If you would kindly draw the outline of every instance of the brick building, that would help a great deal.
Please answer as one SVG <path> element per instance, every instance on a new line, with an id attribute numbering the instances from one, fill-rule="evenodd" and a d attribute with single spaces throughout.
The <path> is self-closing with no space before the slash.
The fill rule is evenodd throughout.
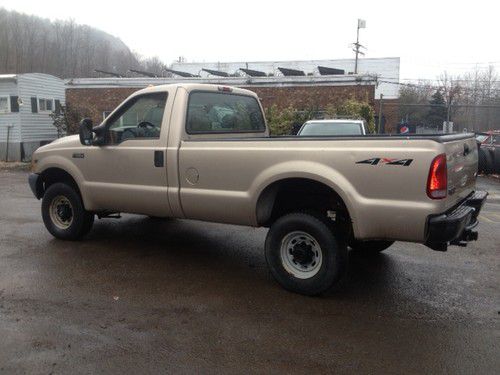
<path id="1" fill-rule="evenodd" d="M 330 105 L 337 105 L 348 99 L 355 99 L 368 102 L 378 111 L 378 102 L 375 98 L 376 78 L 370 75 L 341 75 L 339 76 L 313 76 L 291 77 L 278 76 L 266 77 L 209 77 L 165 78 L 86 78 L 69 80 L 66 84 L 66 99 L 68 106 L 80 116 L 92 118 L 94 124 L 99 124 L 115 107 L 136 90 L 152 85 L 186 82 L 209 83 L 213 84 L 237 86 L 251 90 L 258 94 L 265 108 L 276 104 L 280 109 L 291 106 L 297 109 L 323 109 Z M 384 116 L 387 130 L 391 129 L 398 118 Z"/>

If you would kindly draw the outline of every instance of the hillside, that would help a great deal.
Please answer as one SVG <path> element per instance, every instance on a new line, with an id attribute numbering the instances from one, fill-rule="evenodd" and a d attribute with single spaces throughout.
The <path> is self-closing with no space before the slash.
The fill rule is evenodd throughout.
<path id="1" fill-rule="evenodd" d="M 95 69 L 122 73 L 126 73 L 129 69 L 156 70 L 161 69 L 162 64 L 155 58 L 147 60 L 142 60 L 127 47 L 120 39 L 101 30 L 84 25 L 76 24 L 73 20 L 65 21 L 53 21 L 0 8 L 0 74 L 7 73 L 39 72 L 51 74 L 62 78 L 77 77 L 91 77 L 96 76 Z"/>

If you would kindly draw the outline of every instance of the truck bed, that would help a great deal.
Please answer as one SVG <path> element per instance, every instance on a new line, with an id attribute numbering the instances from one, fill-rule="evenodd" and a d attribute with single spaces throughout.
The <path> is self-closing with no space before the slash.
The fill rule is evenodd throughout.
<path id="1" fill-rule="evenodd" d="M 356 237 L 360 239 L 373 239 L 380 238 L 423 242 L 425 223 L 429 214 L 444 212 L 471 193 L 473 189 L 475 171 L 477 167 L 477 148 L 472 134 L 423 135 L 386 135 L 311 137 L 295 136 L 227 138 L 223 136 L 198 137 L 181 141 L 178 163 L 179 167 L 180 201 L 186 217 L 248 225 L 259 225 L 255 212 L 256 199 L 263 188 L 274 181 L 292 176 L 296 178 L 307 178 L 326 183 L 343 198 L 351 214 Z M 445 199 L 432 200 L 427 196 L 426 187 L 431 162 L 438 154 L 447 154 L 449 179 L 451 192 Z M 190 177 L 184 172 L 194 167 L 199 175 L 199 181 L 194 185 L 188 182 Z M 466 142 L 471 152 L 465 161 L 460 155 Z M 210 202 L 200 206 L 199 201 Z M 385 220 L 379 220 L 382 213 Z"/>

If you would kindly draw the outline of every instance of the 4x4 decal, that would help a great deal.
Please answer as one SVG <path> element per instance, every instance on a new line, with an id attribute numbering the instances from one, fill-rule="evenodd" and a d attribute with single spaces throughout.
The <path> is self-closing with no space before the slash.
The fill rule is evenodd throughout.
<path id="1" fill-rule="evenodd" d="M 369 159 L 368 159 L 356 162 L 356 164 L 385 165 L 393 165 L 408 166 L 412 163 L 413 159 L 405 159 L 383 158 L 371 158 Z"/>

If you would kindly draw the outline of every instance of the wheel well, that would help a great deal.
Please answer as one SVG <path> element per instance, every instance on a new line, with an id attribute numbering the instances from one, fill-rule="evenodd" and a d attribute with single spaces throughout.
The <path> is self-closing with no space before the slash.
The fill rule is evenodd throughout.
<path id="1" fill-rule="evenodd" d="M 335 211 L 335 221 L 342 221 L 346 223 L 351 227 L 351 222 L 347 208 L 341 197 L 330 187 L 320 182 L 314 180 L 301 178 L 291 178 L 275 182 L 265 188 L 258 199 L 256 212 L 259 225 L 265 226 L 269 226 L 279 217 L 287 213 L 303 210 L 305 211 L 310 210 L 325 214 L 326 217 L 329 211 Z"/>
<path id="2" fill-rule="evenodd" d="M 58 168 L 48 168 L 40 174 L 44 187 L 44 192 L 53 184 L 58 182 L 62 182 L 67 184 L 75 189 L 81 197 L 80 191 L 78 185 L 74 179 L 69 173 L 62 169 Z"/>

